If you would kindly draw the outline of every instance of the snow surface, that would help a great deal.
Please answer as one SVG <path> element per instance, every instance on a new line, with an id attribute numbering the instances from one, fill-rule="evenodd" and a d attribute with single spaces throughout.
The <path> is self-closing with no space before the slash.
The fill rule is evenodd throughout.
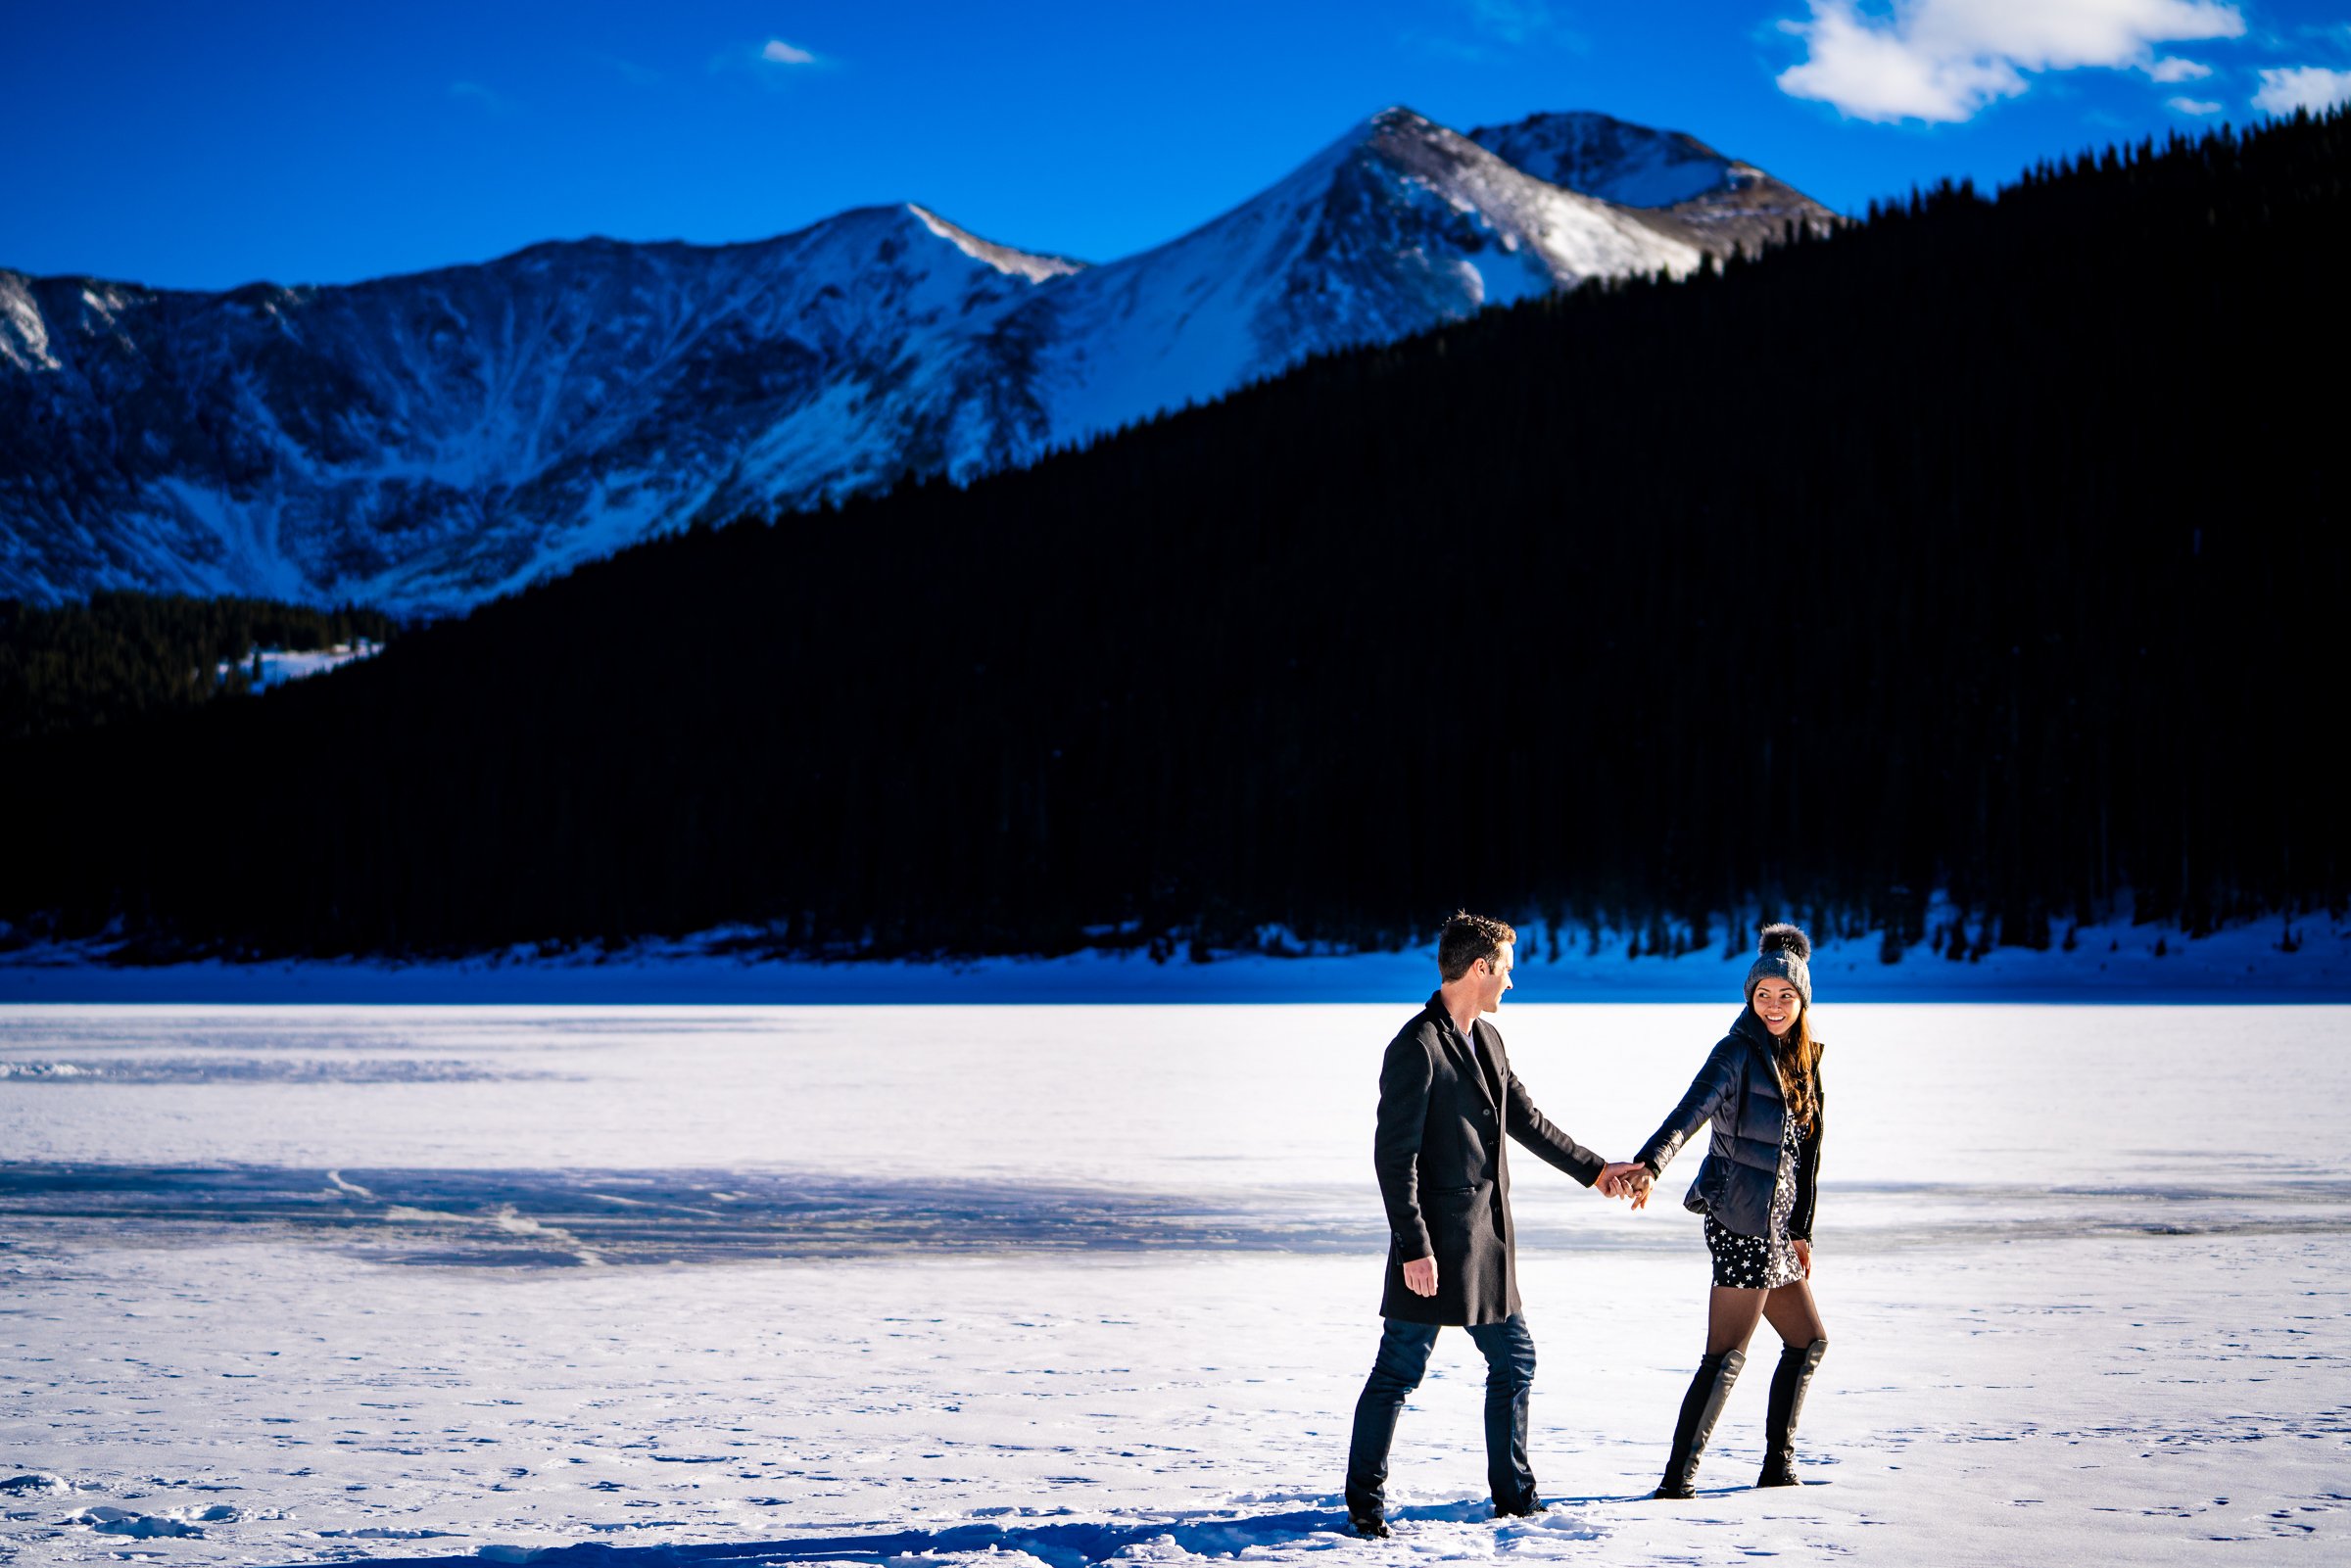
<path id="1" fill-rule="evenodd" d="M 309 650 L 260 649 L 242 659 L 219 661 L 216 672 L 221 680 L 240 670 L 252 676 L 255 657 L 260 661 L 259 678 L 252 681 L 251 690 L 258 691 L 331 671 L 349 663 L 371 657 L 382 651 L 382 644 L 363 638 L 355 644 L 335 644 L 328 648 Z"/>
<path id="2" fill-rule="evenodd" d="M 15 369 L 29 372 L 53 372 L 62 367 L 50 350 L 47 325 L 38 305 L 26 287 L 28 280 L 24 275 L 0 268 L 0 359 Z"/>
<path id="3" fill-rule="evenodd" d="M 1833 1344 L 1805 1413 L 1800 1493 L 1751 1491 L 1765 1383 L 1759 1367 L 1735 1392 L 1694 1503 L 1646 1501 L 1699 1341 L 1707 1265 L 1695 1220 L 1672 1203 L 1697 1163 L 1686 1157 L 1639 1215 L 1522 1159 L 1516 1192 L 1529 1319 L 1541 1349 L 1532 1455 L 1553 1512 L 1500 1525 L 1484 1517 L 1475 1354 L 1450 1334 L 1398 1437 L 1395 1542 L 1360 1544 L 1337 1533 L 1346 1418 L 1371 1352 L 1383 1232 L 1367 1154 L 1378 1053 L 1419 989 L 1375 1006 L 1054 1008 L 0 1008 L 0 1062 L 79 1065 L 86 1075 L 0 1075 L 0 1340 L 13 1353 L 0 1557 L 63 1565 L 148 1550 L 172 1563 L 527 1558 L 580 1544 L 723 1553 L 730 1560 L 1078 1568 L 1093 1563 L 1492 1561 L 1727 1564 L 1772 1554 L 1907 1564 L 2336 1562 L 2351 1536 L 2351 1152 L 2329 1128 L 2351 1091 L 2351 1008 L 1821 1005 L 1833 1095 L 1815 1283 Z M 1499 1020 L 1535 1099 L 1576 1137 L 1620 1157 L 1648 1132 L 1731 1014 L 1731 1005 L 1518 1005 Z"/>
<path id="4" fill-rule="evenodd" d="M 1035 282 L 1080 270 L 1086 264 L 1069 259 L 1024 252 L 983 239 L 919 205 L 908 203 L 908 210 L 934 232 L 974 259 L 994 266 L 997 270 Z"/>

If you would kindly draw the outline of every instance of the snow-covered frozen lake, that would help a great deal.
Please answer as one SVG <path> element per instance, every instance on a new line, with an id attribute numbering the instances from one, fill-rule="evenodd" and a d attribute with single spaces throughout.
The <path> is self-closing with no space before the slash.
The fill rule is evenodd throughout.
<path id="1" fill-rule="evenodd" d="M 1800 1494 L 1751 1492 L 1766 1381 L 1757 1369 L 1736 1392 L 1693 1504 L 1647 1501 L 1702 1334 L 1706 1255 L 1677 1197 L 1698 1162 L 1686 1155 L 1644 1214 L 1595 1198 L 1525 1156 L 1515 1168 L 1528 1316 L 1540 1349 L 1534 1462 L 1553 1512 L 1501 1526 L 1484 1518 L 1477 1355 L 1452 1334 L 1400 1432 L 1391 1493 L 1405 1527 L 1383 1545 L 1345 1539 L 1337 1497 L 1349 1412 L 1374 1344 L 1383 1231 L 1367 1160 L 1378 1053 L 1417 998 L 1394 1006 L 881 1007 L 0 1007 L 0 1341 L 9 1351 L 0 1560 L 216 1563 L 489 1556 L 593 1544 L 749 1561 L 875 1563 L 1010 1555 L 1060 1568 L 1107 1560 L 1529 1557 L 1605 1564 L 1728 1563 L 1770 1552 L 1873 1563 L 2340 1561 L 2351 1533 L 2351 1007 L 1823 1005 L 1832 1102 L 1814 1280 L 1834 1343 L 1805 1413 Z M 1537 1103 L 1584 1143 L 1624 1158 L 1660 1117 L 1736 1005 L 1511 1006 L 1500 1021 Z"/>

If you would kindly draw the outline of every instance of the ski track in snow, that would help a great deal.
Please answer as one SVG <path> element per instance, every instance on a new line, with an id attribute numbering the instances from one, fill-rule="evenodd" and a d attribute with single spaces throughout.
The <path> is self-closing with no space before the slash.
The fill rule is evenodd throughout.
<path id="1" fill-rule="evenodd" d="M 1381 1229 L 1366 1158 L 1377 1052 L 1414 999 L 1383 1008 L 0 1008 L 0 1057 L 114 1069 L 86 1079 L 0 1076 L 0 1332 L 16 1373 L 0 1423 L 0 1561 L 66 1564 L 145 1554 L 173 1564 L 559 1559 L 893 1564 L 1493 1559 L 1727 1564 L 1758 1555 L 1895 1564 L 2331 1562 L 2351 1536 L 2351 1157 L 2310 1116 L 2351 1098 L 2351 1008 L 1822 1006 L 1834 1096 L 1816 1286 L 1833 1339 L 1800 1434 L 1801 1493 L 1751 1491 L 1771 1349 L 1759 1343 L 1690 1504 L 1647 1501 L 1702 1330 L 1705 1252 L 1676 1198 L 1697 1158 L 1679 1161 L 1646 1214 L 1593 1199 L 1526 1156 L 1514 1163 L 1528 1315 L 1541 1352 L 1532 1454 L 1553 1511 L 1525 1522 L 1486 1518 L 1478 1419 L 1483 1368 L 1464 1336 L 1448 1334 L 1397 1439 L 1394 1542 L 1348 1539 L 1338 1495 L 1349 1413 L 1375 1340 Z M 1732 1012 L 1731 1006 L 1509 1006 L 1501 1020 L 1516 1069 L 1554 1119 L 1611 1156 L 1643 1136 Z M 189 1071 L 206 1063 L 456 1063 L 463 1073 Z"/>

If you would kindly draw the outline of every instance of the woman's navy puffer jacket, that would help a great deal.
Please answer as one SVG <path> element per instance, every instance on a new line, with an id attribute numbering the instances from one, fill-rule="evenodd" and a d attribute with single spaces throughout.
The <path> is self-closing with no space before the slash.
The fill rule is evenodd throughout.
<path id="1" fill-rule="evenodd" d="M 1742 1008 L 1740 1016 L 1698 1072 L 1683 1098 L 1640 1152 L 1637 1161 L 1658 1176 L 1700 1125 L 1712 1120 L 1711 1150 L 1683 1202 L 1694 1212 L 1710 1214 L 1728 1231 L 1751 1236 L 1768 1236 L 1786 1112 L 1774 1059 L 1772 1036 L 1751 1008 Z M 1814 1126 L 1802 1139 L 1796 1162 L 1796 1206 L 1788 1226 L 1791 1237 L 1810 1240 L 1825 1099 L 1816 1070 Z"/>

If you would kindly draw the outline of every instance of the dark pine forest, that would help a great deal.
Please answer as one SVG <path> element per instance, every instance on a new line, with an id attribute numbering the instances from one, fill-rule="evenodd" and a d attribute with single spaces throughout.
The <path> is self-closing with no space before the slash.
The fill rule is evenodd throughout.
<path id="1" fill-rule="evenodd" d="M 219 662 L 241 660 L 256 647 L 308 650 L 367 639 L 384 643 L 397 630 L 389 616 L 357 608 L 328 611 L 268 600 L 102 592 L 85 601 L 46 607 L 0 599 L 0 741 L 87 726 L 131 722 L 156 713 L 184 711 L 247 691 L 251 684 L 242 668 L 218 675 Z"/>
<path id="2" fill-rule="evenodd" d="M 2351 125 L 2341 113 L 2041 166 L 1994 197 L 1946 186 L 1688 282 L 1596 286 L 1351 354 L 967 489 L 912 480 L 886 497 L 664 539 L 402 641 L 374 662 L 258 697 L 0 748 L 0 912 L 21 931 L 88 932 L 119 917 L 160 951 L 422 951 L 763 925 L 781 949 L 831 953 L 1053 951 L 1115 935 L 1164 952 L 1240 942 L 1262 922 L 1347 944 L 1417 939 L 1451 907 L 1711 927 L 1758 902 L 1838 928 L 1921 940 L 1928 892 L 1944 887 L 2002 942 L 2038 944 L 2119 901 L 2198 929 L 2251 912 L 2342 906 L 2350 879 L 2341 771 L 2346 309 Z"/>

